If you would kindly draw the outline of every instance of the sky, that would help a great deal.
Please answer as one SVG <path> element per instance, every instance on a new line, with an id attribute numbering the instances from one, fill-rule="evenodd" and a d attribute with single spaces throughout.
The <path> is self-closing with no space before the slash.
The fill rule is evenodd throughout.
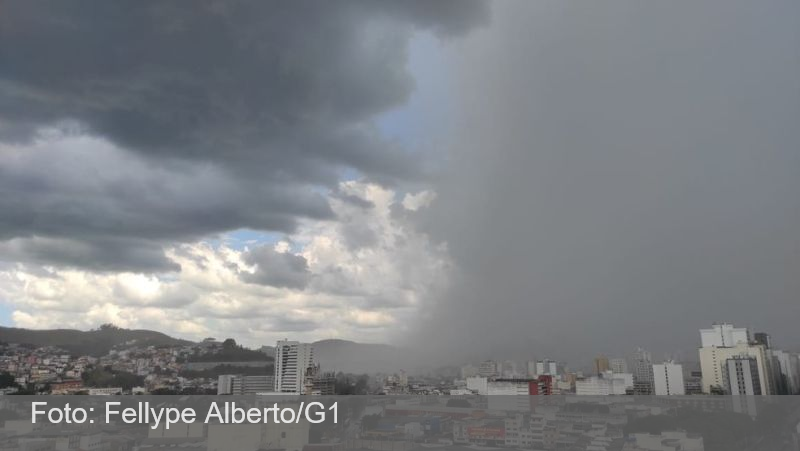
<path id="1" fill-rule="evenodd" d="M 6 2 L 0 21 L 0 322 L 18 327 L 90 329 L 108 321 L 123 327 L 155 329 L 186 338 L 231 337 L 254 347 L 287 337 L 307 341 L 330 338 L 393 343 L 420 350 L 419 359 L 452 363 L 489 358 L 548 358 L 583 362 L 597 354 L 623 355 L 642 345 L 658 356 L 692 359 L 700 328 L 719 320 L 770 332 L 778 345 L 800 350 L 796 324 L 800 311 L 800 131 L 800 9 L 794 1 L 609 2 L 369 1 L 216 2 L 183 3 L 25 2 Z"/>

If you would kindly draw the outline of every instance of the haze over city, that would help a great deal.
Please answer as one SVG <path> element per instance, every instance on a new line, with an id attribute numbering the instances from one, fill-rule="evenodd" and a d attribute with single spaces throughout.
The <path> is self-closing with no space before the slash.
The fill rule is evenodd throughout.
<path id="1" fill-rule="evenodd" d="M 599 353 L 623 356 L 642 345 L 656 355 L 695 359 L 699 330 L 721 320 L 768 333 L 783 349 L 800 350 L 797 320 L 800 315 L 800 128 L 800 36 L 797 25 L 800 3 L 777 1 L 627 2 L 392 1 L 277 2 L 4 2 L 0 16 L 0 325 L 37 329 L 92 329 L 102 324 L 158 330 L 186 340 L 228 337 L 255 348 L 285 338 L 309 342 L 331 337 L 414 348 L 420 360 L 459 363 L 490 358 L 552 358 L 587 364 Z"/>

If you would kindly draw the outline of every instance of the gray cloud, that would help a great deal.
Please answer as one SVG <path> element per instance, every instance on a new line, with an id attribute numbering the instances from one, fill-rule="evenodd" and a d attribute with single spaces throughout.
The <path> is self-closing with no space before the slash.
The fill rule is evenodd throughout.
<path id="1" fill-rule="evenodd" d="M 88 248 L 105 248 L 104 242 L 130 242 L 148 249 L 243 227 L 262 230 L 292 231 L 298 218 L 325 218 L 331 215 L 317 188 L 336 184 L 342 169 L 355 170 L 367 177 L 391 184 L 421 177 L 424 164 L 380 136 L 372 122 L 377 114 L 404 103 L 415 85 L 406 68 L 406 43 L 415 29 L 427 29 L 444 36 L 459 35 L 487 20 L 487 4 L 478 1 L 394 2 L 353 0 L 334 4 L 326 1 L 157 3 L 125 2 L 110 5 L 103 2 L 5 2 L 0 20 L 0 142 L 7 143 L 0 164 L 0 239 L 41 237 L 78 242 Z M 132 256 L 120 248 L 116 258 L 82 251 L 70 258 L 69 247 L 39 247 L 32 258 L 83 266 L 125 266 L 137 270 L 166 266 L 168 261 Z M 80 149 L 64 149 L 38 135 L 42 127 L 65 124 L 106 141 L 104 146 L 79 141 Z M 28 243 L 16 247 L 21 254 L 35 245 Z"/>
<path id="2" fill-rule="evenodd" d="M 299 289 L 305 288 L 311 277 L 306 259 L 302 256 L 289 253 L 276 252 L 271 246 L 259 246 L 243 254 L 243 258 L 247 264 L 257 266 L 255 272 L 240 272 L 241 279 L 246 282 L 277 287 Z"/>
<path id="3" fill-rule="evenodd" d="M 272 332 L 307 332 L 316 330 L 320 328 L 321 324 L 312 320 L 300 318 L 295 318 L 284 315 L 272 315 L 267 323 L 263 325 L 265 330 L 268 330 Z"/>
<path id="4" fill-rule="evenodd" d="M 436 189 L 439 197 L 425 221 L 438 238 L 445 240 L 458 267 L 449 295 L 434 307 L 417 338 L 428 348 L 455 359 L 559 357 L 579 366 L 591 363 L 592 352 L 619 355 L 645 345 L 658 357 L 676 350 L 696 359 L 697 329 L 720 319 L 772 332 L 786 347 L 797 347 L 800 246 L 796 233 L 800 224 L 800 131 L 800 64 L 797 33 L 798 3 L 707 2 L 655 3 L 495 2 L 492 28 L 472 35 L 456 47 L 458 117 L 450 162 Z"/>
<path id="5" fill-rule="evenodd" d="M 1 115 L 10 123 L 38 124 L 70 119 L 126 148 L 150 155 L 209 160 L 303 181 L 330 180 L 338 166 L 351 167 L 373 175 L 409 176 L 415 172 L 414 162 L 383 143 L 368 123 L 374 115 L 404 102 L 413 88 L 413 80 L 405 69 L 407 39 L 414 25 L 450 32 L 460 32 L 482 21 L 483 3 L 441 2 L 434 8 L 421 1 L 402 3 L 352 1 L 335 4 L 322 1 L 201 3 L 188 7 L 176 1 L 151 5 L 133 1 L 112 6 L 101 3 L 61 2 L 10 2 L 4 9 L 4 24 L 0 36 L 4 64 L 0 76 Z"/>
<path id="6" fill-rule="evenodd" d="M 76 240 L 57 238 L 29 237 L 31 238 L 16 238 L 0 243 L 0 254 L 4 260 L 40 264 L 38 265 L 72 266 L 76 264 L 84 268 L 99 272 L 125 271 L 131 268 L 139 268 L 152 272 L 163 272 L 179 270 L 180 266 L 166 259 L 162 248 L 159 244 L 139 239 L 114 238 L 85 240 Z"/>

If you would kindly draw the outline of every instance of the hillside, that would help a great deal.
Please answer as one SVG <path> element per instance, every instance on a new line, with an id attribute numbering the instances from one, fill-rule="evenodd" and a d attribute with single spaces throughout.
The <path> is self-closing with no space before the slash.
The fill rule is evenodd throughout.
<path id="1" fill-rule="evenodd" d="M 96 330 L 84 331 L 70 329 L 36 330 L 4 327 L 0 327 L 0 342 L 26 344 L 37 346 L 56 346 L 76 355 L 101 356 L 107 354 L 113 347 L 135 340 L 136 346 L 149 346 L 186 345 L 192 342 L 171 337 L 163 333 L 149 330 L 133 330 L 110 327 L 102 327 Z M 409 362 L 408 353 L 390 345 L 359 343 L 346 340 L 331 339 L 314 342 L 316 361 L 327 371 L 354 373 L 394 372 L 407 368 L 403 362 Z M 260 357 L 252 359 L 250 355 L 227 358 L 223 355 L 213 355 L 189 358 L 188 366 L 197 370 L 203 370 L 220 362 L 242 363 L 271 365 L 273 359 L 256 351 L 240 350 Z"/>
<path id="2" fill-rule="evenodd" d="M 133 330 L 110 327 L 103 327 L 97 330 L 83 331 L 70 329 L 36 330 L 17 328 L 0 327 L 0 341 L 10 343 L 28 344 L 38 346 L 56 346 L 64 349 L 75 355 L 81 355 L 102 356 L 115 346 L 135 340 L 137 345 L 142 346 L 185 345 L 191 342 L 174 338 L 159 332 L 147 330 Z"/>

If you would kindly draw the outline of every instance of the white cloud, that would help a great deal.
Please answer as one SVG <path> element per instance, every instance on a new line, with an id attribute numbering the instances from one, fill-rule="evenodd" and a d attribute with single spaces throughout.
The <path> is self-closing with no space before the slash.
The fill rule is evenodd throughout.
<path id="1" fill-rule="evenodd" d="M 167 258 L 182 268 L 176 273 L 155 274 L 94 272 L 86 270 L 16 264 L 0 271 L 0 295 L 13 309 L 12 319 L 18 327 L 41 328 L 63 327 L 87 329 L 109 321 L 124 327 L 149 328 L 192 339 L 208 336 L 229 337 L 254 345 L 271 342 L 287 336 L 307 340 L 335 337 L 367 341 L 391 340 L 393 334 L 400 334 L 415 317 L 422 302 L 433 297 L 446 281 L 448 258 L 445 246 L 432 242 L 402 215 L 392 215 L 393 206 L 398 203 L 396 193 L 378 185 L 354 181 L 339 184 L 339 191 L 328 197 L 335 219 L 303 221 L 295 233 L 274 244 L 264 244 L 277 255 L 291 254 L 307 263 L 307 283 L 302 286 L 254 283 L 244 276 L 255 270 L 246 257 L 257 248 L 237 249 L 226 244 L 213 245 L 206 241 L 174 246 L 166 251 Z M 401 204 L 421 205 L 434 194 L 424 192 L 417 195 L 406 195 Z"/>
<path id="2" fill-rule="evenodd" d="M 407 193 L 403 199 L 402 204 L 405 209 L 412 211 L 416 211 L 422 208 L 426 208 L 430 206 L 436 198 L 436 193 L 429 190 L 424 190 L 417 193 Z"/>

